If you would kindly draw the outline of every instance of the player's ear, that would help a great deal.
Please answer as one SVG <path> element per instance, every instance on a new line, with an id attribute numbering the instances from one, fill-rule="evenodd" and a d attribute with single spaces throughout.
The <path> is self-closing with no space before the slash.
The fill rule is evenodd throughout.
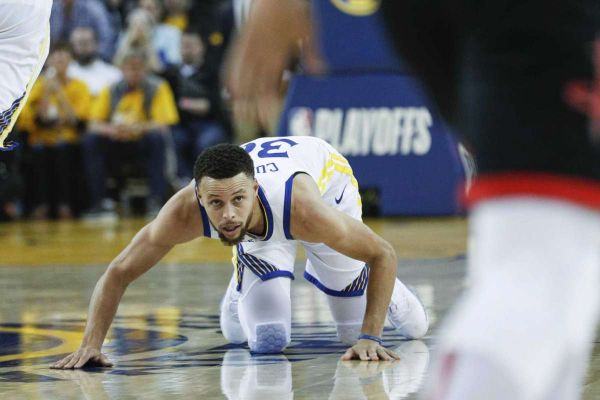
<path id="1" fill-rule="evenodd" d="M 257 180 L 255 177 L 253 180 L 253 190 L 256 195 L 258 193 L 258 189 L 259 185 Z"/>

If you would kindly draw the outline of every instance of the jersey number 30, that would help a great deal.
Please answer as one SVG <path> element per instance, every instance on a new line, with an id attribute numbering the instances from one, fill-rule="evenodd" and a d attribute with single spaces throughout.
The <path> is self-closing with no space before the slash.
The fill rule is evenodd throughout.
<path id="1" fill-rule="evenodd" d="M 261 158 L 273 158 L 277 157 L 282 158 L 288 158 L 287 149 L 294 146 L 298 144 L 298 143 L 290 139 L 284 138 L 263 142 L 260 146 L 257 156 Z M 249 143 L 244 146 L 244 150 L 248 153 L 251 153 L 257 147 L 256 143 Z"/>

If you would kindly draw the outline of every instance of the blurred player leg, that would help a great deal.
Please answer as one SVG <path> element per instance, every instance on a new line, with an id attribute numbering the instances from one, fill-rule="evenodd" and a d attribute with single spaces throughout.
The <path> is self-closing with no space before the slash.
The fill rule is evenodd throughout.
<path id="1" fill-rule="evenodd" d="M 565 202 L 517 198 L 488 202 L 475 207 L 471 220 L 472 233 L 469 258 L 472 286 L 441 330 L 438 351 L 439 360 L 433 372 L 433 399 L 477 399 L 485 391 L 493 387 L 497 396 L 488 398 L 545 399 L 556 398 L 550 389 L 569 393 L 564 399 L 578 397 L 585 371 L 585 364 L 593 342 L 600 301 L 600 294 L 597 289 L 600 278 L 600 215 L 594 211 Z M 473 371 L 482 371 L 488 380 L 473 379 Z"/>
<path id="2" fill-rule="evenodd" d="M 481 390 L 501 387 L 499 398 L 547 399 L 551 388 L 562 390 L 573 398 L 583 376 L 585 362 L 595 330 L 598 304 L 598 252 L 600 217 L 600 150 L 594 143 L 588 127 L 594 115 L 592 97 L 577 96 L 568 88 L 578 87 L 593 88 L 592 42 L 599 31 L 597 2 L 587 0 L 542 2 L 538 1 L 452 2 L 407 0 L 402 2 L 383 2 L 387 22 L 401 56 L 413 65 L 446 116 L 466 138 L 474 151 L 480 173 L 468 196 L 473 209 L 470 219 L 472 236 L 469 251 L 472 286 L 442 330 L 437 367 L 433 375 L 432 398 L 481 398 Z M 561 375 L 565 361 L 573 368 L 572 373 Z M 483 371 L 487 380 L 480 380 L 472 371 Z M 440 46 L 446 39 L 451 41 L 449 46 Z M 440 32 L 445 30 L 449 33 L 444 40 Z"/>
<path id="3" fill-rule="evenodd" d="M 3 0 L 0 5 L 0 150 L 7 147 L 6 138 L 12 129 L 19 114 L 26 101 L 30 88 L 37 78 L 42 68 L 49 51 L 49 20 L 52 0 Z"/>

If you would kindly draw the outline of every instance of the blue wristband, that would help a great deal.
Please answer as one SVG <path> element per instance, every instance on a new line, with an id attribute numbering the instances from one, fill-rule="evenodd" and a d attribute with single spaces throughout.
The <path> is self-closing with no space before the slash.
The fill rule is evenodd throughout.
<path id="1" fill-rule="evenodd" d="M 381 345 L 383 341 L 381 337 L 375 336 L 370 335 L 361 333 L 358 337 L 358 340 L 364 339 L 374 341 Z"/>

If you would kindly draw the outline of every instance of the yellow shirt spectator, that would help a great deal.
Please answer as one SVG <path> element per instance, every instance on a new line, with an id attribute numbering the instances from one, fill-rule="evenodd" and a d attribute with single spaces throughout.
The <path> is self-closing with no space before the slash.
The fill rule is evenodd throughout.
<path id="1" fill-rule="evenodd" d="M 50 126 L 45 126 L 39 122 L 38 116 L 42 113 L 49 114 L 58 119 L 66 119 L 66 112 L 62 107 L 57 93 L 46 94 L 47 79 L 41 75 L 32 88 L 28 102 L 23 110 L 19 124 L 20 128 L 29 132 L 29 137 L 28 141 L 30 145 L 54 145 L 60 142 L 74 143 L 79 140 L 78 123 L 70 124 L 57 124 Z M 60 89 L 79 121 L 87 121 L 91 104 L 91 94 L 86 84 L 82 81 L 75 79 L 70 79 Z"/>
<path id="2" fill-rule="evenodd" d="M 142 88 L 126 93 L 115 106 L 115 111 L 111 113 L 111 88 L 109 87 L 102 90 L 97 98 L 94 102 L 91 111 L 90 120 L 101 122 L 123 123 L 125 124 L 134 123 L 153 122 L 165 125 L 174 125 L 179 122 L 179 118 L 176 105 L 173 94 L 167 82 L 163 80 L 158 86 L 150 105 L 147 116 L 144 107 L 144 92 Z"/>

